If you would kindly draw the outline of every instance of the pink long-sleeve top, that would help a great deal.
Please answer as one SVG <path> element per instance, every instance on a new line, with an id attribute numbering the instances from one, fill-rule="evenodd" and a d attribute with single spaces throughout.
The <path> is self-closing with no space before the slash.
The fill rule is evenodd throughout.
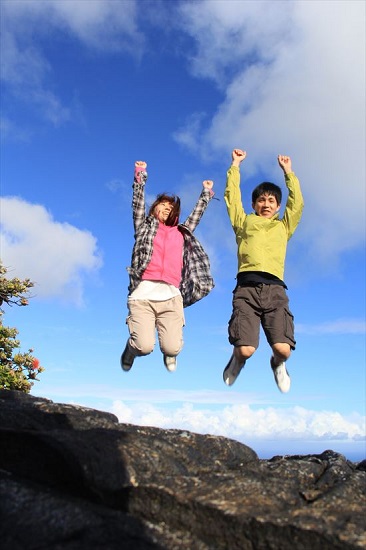
<path id="1" fill-rule="evenodd" d="M 179 288 L 183 264 L 183 236 L 177 226 L 167 226 L 159 222 L 159 226 L 153 242 L 153 250 L 151 259 L 142 276 L 142 280 L 163 281 L 176 287 Z"/>

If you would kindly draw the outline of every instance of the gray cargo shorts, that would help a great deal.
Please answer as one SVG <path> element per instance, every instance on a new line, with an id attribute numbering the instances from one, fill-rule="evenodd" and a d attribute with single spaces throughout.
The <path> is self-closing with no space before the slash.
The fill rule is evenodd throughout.
<path id="1" fill-rule="evenodd" d="M 270 346 L 279 343 L 288 343 L 293 351 L 295 348 L 296 342 L 294 338 L 294 318 L 289 308 L 289 301 L 284 287 L 280 285 L 268 284 L 259 283 L 245 286 L 237 286 L 233 293 L 233 309 L 228 328 L 229 336 L 229 342 L 236 347 L 241 346 L 251 346 L 257 349 L 259 344 L 260 325 L 262 326 L 268 342 Z"/>

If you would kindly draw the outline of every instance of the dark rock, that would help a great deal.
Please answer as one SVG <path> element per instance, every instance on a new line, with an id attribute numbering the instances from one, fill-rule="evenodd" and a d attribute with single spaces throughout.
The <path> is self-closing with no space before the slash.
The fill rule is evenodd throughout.
<path id="1" fill-rule="evenodd" d="M 317 455 L 276 456 L 269 460 L 260 460 L 251 448 L 230 439 L 184 431 L 120 424 L 114 415 L 88 408 L 57 403 L 18 392 L 0 390 L 0 540 L 2 550 L 90 550 L 94 549 L 237 550 L 316 550 L 359 549 L 365 547 L 364 521 L 366 484 L 365 464 L 348 462 L 344 456 L 329 450 Z"/>

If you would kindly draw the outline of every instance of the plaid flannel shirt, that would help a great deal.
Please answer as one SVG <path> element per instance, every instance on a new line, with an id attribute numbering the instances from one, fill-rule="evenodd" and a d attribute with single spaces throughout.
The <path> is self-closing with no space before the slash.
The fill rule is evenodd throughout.
<path id="1" fill-rule="evenodd" d="M 184 238 L 183 263 L 181 283 L 179 289 L 183 299 L 183 306 L 187 307 L 206 296 L 214 286 L 214 282 L 210 272 L 210 265 L 208 257 L 199 241 L 194 237 L 193 232 L 198 224 L 212 196 L 209 189 L 204 188 L 193 210 L 183 224 L 179 224 L 178 228 Z M 159 221 L 153 216 L 146 216 L 145 205 L 145 185 L 147 178 L 147 171 L 141 171 L 134 177 L 132 206 L 135 237 L 135 241 L 132 253 L 131 266 L 127 268 L 129 274 L 130 282 L 128 289 L 130 295 L 140 283 L 142 275 L 151 259 L 152 255 L 154 238 L 157 232 Z"/>

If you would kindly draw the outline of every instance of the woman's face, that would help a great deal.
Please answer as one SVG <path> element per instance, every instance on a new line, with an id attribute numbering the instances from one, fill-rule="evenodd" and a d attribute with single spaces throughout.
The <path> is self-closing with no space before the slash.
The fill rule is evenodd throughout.
<path id="1" fill-rule="evenodd" d="M 173 208 L 173 204 L 168 201 L 164 201 L 157 204 L 154 210 L 154 215 L 160 222 L 165 224 L 166 221 L 169 215 Z"/>

